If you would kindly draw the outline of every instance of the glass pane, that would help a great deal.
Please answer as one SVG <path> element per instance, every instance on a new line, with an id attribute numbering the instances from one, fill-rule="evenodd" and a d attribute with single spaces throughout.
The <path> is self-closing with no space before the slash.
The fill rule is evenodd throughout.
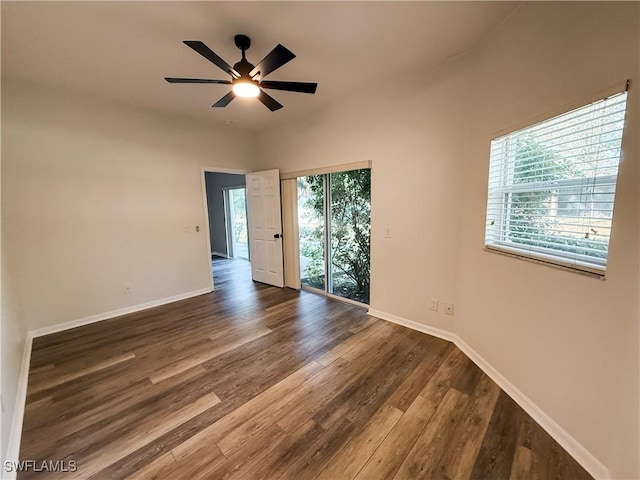
<path id="1" fill-rule="evenodd" d="M 300 261 L 300 276 L 302 285 L 325 290 L 324 223 L 324 188 L 322 175 L 299 177 L 297 184 L 298 202 L 298 213 Z"/>
<path id="2" fill-rule="evenodd" d="M 552 190 L 507 194 L 508 210 L 508 225 L 507 240 L 519 245 L 531 247 L 542 253 L 547 252 L 559 257 L 570 258 L 588 257 L 593 263 L 604 265 L 606 261 L 608 242 L 610 235 L 615 185 L 593 185 L 595 186 L 563 188 Z"/>
<path id="3" fill-rule="evenodd" d="M 233 249 L 234 257 L 249 259 L 249 254 L 247 228 L 246 205 L 246 192 L 244 188 L 230 190 L 233 216 L 233 229 L 232 233 L 233 237 Z"/>
<path id="4" fill-rule="evenodd" d="M 363 303 L 368 304 L 370 292 L 370 218 L 371 214 L 370 193 L 370 168 L 352 171 L 329 174 L 330 220 L 331 218 L 330 233 L 331 242 L 330 249 L 330 281 L 329 289 L 330 293 Z"/>

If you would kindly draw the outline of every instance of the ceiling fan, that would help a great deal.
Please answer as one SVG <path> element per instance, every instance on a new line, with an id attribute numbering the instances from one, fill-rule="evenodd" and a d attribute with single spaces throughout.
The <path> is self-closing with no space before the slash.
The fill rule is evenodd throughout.
<path id="1" fill-rule="evenodd" d="M 232 85 L 232 90 L 215 103 L 211 107 L 226 107 L 236 96 L 245 97 L 255 97 L 273 112 L 284 106 L 266 93 L 263 89 L 270 89 L 312 94 L 316 91 L 317 83 L 279 81 L 264 80 L 265 77 L 294 58 L 295 54 L 279 43 L 266 57 L 255 66 L 246 59 L 245 53 L 252 43 L 249 37 L 243 34 L 239 34 L 234 37 L 235 44 L 242 52 L 242 59 L 232 67 L 202 42 L 190 40 L 182 42 L 223 70 L 231 76 L 231 80 L 222 80 L 187 78 L 164 77 L 168 83 L 199 83 Z"/>

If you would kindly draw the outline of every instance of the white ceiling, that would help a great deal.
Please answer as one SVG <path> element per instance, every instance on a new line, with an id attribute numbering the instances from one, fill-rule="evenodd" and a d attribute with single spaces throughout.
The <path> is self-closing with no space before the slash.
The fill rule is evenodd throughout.
<path id="1" fill-rule="evenodd" d="M 412 73 L 473 48 L 516 7 L 512 2 L 8 2 L 1 3 L 2 23 L 2 75 L 124 102 L 174 115 L 189 115 L 214 124 L 232 121 L 234 125 L 253 131 L 261 131 L 281 122 L 308 115 L 359 90 Z M 252 38 L 252 47 L 247 53 L 248 60 L 256 64 L 279 42 L 297 54 L 297 58 L 270 75 L 269 80 L 315 81 L 319 84 L 316 95 L 274 91 L 269 93 L 284 105 L 284 109 L 272 113 L 255 99 L 236 99 L 225 109 L 212 109 L 211 105 L 229 91 L 226 85 L 205 85 L 167 84 L 162 77 L 169 76 L 229 79 L 226 74 L 184 44 L 182 40 L 201 40 L 231 65 L 240 59 L 240 51 L 234 46 L 233 35 L 243 32 Z"/>

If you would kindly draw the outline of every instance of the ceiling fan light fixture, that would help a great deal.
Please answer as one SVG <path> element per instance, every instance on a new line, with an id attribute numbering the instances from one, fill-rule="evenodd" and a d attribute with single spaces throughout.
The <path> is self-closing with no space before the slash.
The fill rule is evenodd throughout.
<path id="1" fill-rule="evenodd" d="M 202 42 L 197 40 L 184 40 L 185 44 L 231 76 L 231 80 L 223 80 L 192 78 L 164 77 L 168 83 L 219 84 L 230 85 L 232 89 L 211 106 L 215 108 L 226 107 L 236 96 L 252 98 L 256 98 L 272 112 L 281 109 L 283 105 L 266 93 L 264 89 L 270 89 L 311 94 L 316 93 L 317 83 L 282 81 L 264 81 L 265 77 L 295 58 L 294 54 L 280 43 L 274 48 L 255 66 L 248 61 L 245 54 L 251 43 L 250 38 L 240 33 L 234 37 L 235 44 L 242 52 L 242 59 L 232 67 Z"/>
<path id="2" fill-rule="evenodd" d="M 258 96 L 260 92 L 258 85 L 254 82 L 250 80 L 239 79 L 233 83 L 232 89 L 235 95 L 241 97 L 254 98 Z"/>

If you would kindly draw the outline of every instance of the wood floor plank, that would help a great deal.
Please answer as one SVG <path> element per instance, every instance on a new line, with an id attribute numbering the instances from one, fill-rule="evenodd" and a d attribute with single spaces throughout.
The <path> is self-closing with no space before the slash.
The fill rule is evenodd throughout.
<path id="1" fill-rule="evenodd" d="M 356 480 L 385 480 L 393 477 L 410 451 L 419 435 L 423 432 L 429 420 L 438 406 L 431 400 L 419 395 L 404 413 L 364 466 L 356 476 Z"/>
<path id="2" fill-rule="evenodd" d="M 106 448 L 84 459 L 79 463 L 77 472 L 65 477 L 70 478 L 87 478 L 97 473 L 112 463 L 133 452 L 181 424 L 219 403 L 220 399 L 212 393 L 204 396 L 176 412 L 168 415 L 158 421 L 130 433 L 127 437 L 121 438 L 105 446 Z"/>
<path id="3" fill-rule="evenodd" d="M 469 392 L 473 394 L 467 408 L 451 437 L 449 446 L 441 459 L 437 468 L 448 478 L 455 479 L 469 478 L 473 470 L 476 460 L 479 451 L 500 392 L 500 388 L 486 375 L 482 374 L 476 388 Z"/>
<path id="4" fill-rule="evenodd" d="M 276 401 L 288 392 L 296 388 L 306 379 L 324 368 L 323 366 L 315 362 L 311 362 L 250 401 L 245 403 L 240 407 L 192 437 L 177 447 L 173 451 L 179 464 L 199 446 L 218 442 L 220 438 L 230 431 L 249 420 L 259 411 Z"/>
<path id="5" fill-rule="evenodd" d="M 254 436 L 252 442 L 247 443 L 226 455 L 228 459 L 214 469 L 207 470 L 207 477 L 219 480 L 227 480 L 233 478 L 242 478 L 251 475 L 258 465 L 264 462 L 282 443 L 287 442 L 288 438 L 285 432 L 284 432 L 275 425 L 271 425 L 268 429 L 262 431 Z M 199 472 L 201 477 L 203 472 Z"/>
<path id="6" fill-rule="evenodd" d="M 498 478 L 508 478 L 512 467 L 518 433 L 518 426 L 521 420 L 522 413 L 512 399 L 503 392 L 500 392 L 497 402 L 477 459 L 471 477 L 475 479 Z"/>
<path id="7" fill-rule="evenodd" d="M 469 359 L 466 358 L 463 366 L 459 369 L 458 373 L 452 383 L 452 388 L 455 388 L 461 392 L 470 395 L 476 390 L 476 386 L 483 374 L 476 364 Z"/>
<path id="8" fill-rule="evenodd" d="M 366 315 L 362 315 L 359 319 L 355 319 L 352 325 L 349 329 L 350 332 L 355 334 L 369 327 L 380 323 L 378 318 L 373 317 Z"/>
<path id="9" fill-rule="evenodd" d="M 351 406 L 344 417 L 357 425 L 361 425 L 367 422 L 372 416 L 402 384 L 415 369 L 430 349 L 427 344 L 422 342 L 416 343 L 416 338 L 422 336 L 417 332 L 413 332 L 401 340 L 396 349 L 393 350 L 393 355 L 386 363 L 388 372 L 378 369 L 374 373 L 351 399 Z"/>
<path id="10" fill-rule="evenodd" d="M 286 435 L 285 439 L 270 443 L 264 455 L 261 455 L 261 462 L 252 463 L 252 468 L 248 471 L 244 468 L 232 475 L 231 479 L 256 480 L 274 478 L 274 473 L 282 458 L 286 457 L 288 453 L 299 440 L 307 435 L 312 431 L 317 431 L 317 426 L 311 419 L 305 423 L 299 426 L 293 433 Z"/>
<path id="11" fill-rule="evenodd" d="M 333 424 L 327 431 L 318 425 L 300 438 L 294 443 L 284 456 L 280 458 L 266 478 L 281 479 L 315 478 L 325 467 L 330 460 L 350 439 L 356 430 L 355 426 L 346 419 Z"/>
<path id="12" fill-rule="evenodd" d="M 526 480 L 531 478 L 531 467 L 532 465 L 531 450 L 523 446 L 517 446 L 514 457 L 509 478 L 509 480 Z"/>
<path id="13" fill-rule="evenodd" d="M 519 427 L 518 438 L 516 444 L 518 449 L 523 448 L 530 450 L 530 463 L 528 477 L 532 480 L 545 480 L 549 478 L 549 460 L 551 453 L 552 438 L 546 432 L 538 427 L 529 415 L 523 414 Z"/>
<path id="14" fill-rule="evenodd" d="M 580 480 L 589 478 L 589 476 L 585 470 L 577 464 L 577 462 L 567 454 L 561 446 L 554 442 L 551 447 L 551 453 L 549 461 L 549 478 L 552 478 L 560 480 Z"/>
<path id="15" fill-rule="evenodd" d="M 351 480 L 356 476 L 404 413 L 392 405 L 385 405 L 374 415 L 363 430 L 349 441 L 331 460 L 330 465 L 316 478 L 320 480 L 332 480 L 338 478 Z"/>
<path id="16" fill-rule="evenodd" d="M 469 400 L 469 396 L 450 387 L 423 432 L 417 439 L 413 447 L 393 478 L 397 480 L 406 479 L 428 479 L 432 478 L 437 466 L 438 462 L 446 450 L 450 438 Z"/>
<path id="17" fill-rule="evenodd" d="M 178 460 L 171 450 L 169 453 L 173 455 L 179 467 L 174 478 L 196 479 L 215 478 L 214 473 L 217 469 L 222 467 L 228 460 L 217 447 L 215 444 L 204 444 L 200 446 L 198 455 L 192 455 L 186 462 L 184 459 Z"/>
<path id="18" fill-rule="evenodd" d="M 428 399 L 432 399 L 434 402 L 439 403 L 449 389 L 456 376 L 466 361 L 464 354 L 458 349 L 454 347 L 441 365 L 427 383 L 420 394 Z"/>
<path id="19" fill-rule="evenodd" d="M 348 479 L 367 480 L 426 477 L 436 480 L 523 478 L 581 480 L 590 476 L 563 449 L 453 344 L 370 316 L 361 308 L 306 292 L 275 288 L 251 281 L 250 263 L 241 260 L 215 259 L 213 264 L 215 292 L 34 339 L 20 453 L 20 459 L 77 461 L 79 471 L 67 476 L 95 480 L 158 478 L 166 480 L 225 479 Z M 19 479 L 66 477 L 31 471 L 18 474 Z"/>
<path id="20" fill-rule="evenodd" d="M 388 326 L 380 322 L 378 322 L 365 329 L 359 331 L 348 339 L 342 342 L 316 360 L 323 365 L 328 365 L 339 358 L 344 357 L 349 352 L 354 349 L 361 351 L 367 349 L 391 335 L 392 331 Z M 346 359 L 351 359 L 352 357 L 347 356 Z"/>
<path id="21" fill-rule="evenodd" d="M 444 361 L 453 348 L 452 344 L 439 339 L 434 338 L 433 345 L 429 349 L 427 354 L 414 370 L 387 401 L 392 405 L 396 406 L 400 410 L 405 412 L 424 388 L 431 377 Z"/>
<path id="22" fill-rule="evenodd" d="M 331 401 L 343 392 L 357 378 L 361 371 L 358 365 L 350 363 L 343 359 L 340 359 L 324 368 L 333 374 L 325 376 L 307 390 L 296 404 L 290 405 L 290 409 L 277 422 L 280 427 L 289 434 L 293 434 L 301 425 L 309 421 Z"/>
<path id="23" fill-rule="evenodd" d="M 133 472 L 124 479 L 127 480 L 136 480 L 140 479 L 151 480 L 164 480 L 177 477 L 179 466 L 170 451 L 150 463 L 149 463 L 142 468 Z"/>
<path id="24" fill-rule="evenodd" d="M 156 418 L 161 418 L 167 413 L 188 405 L 206 393 L 212 393 L 211 385 L 193 378 L 191 383 L 198 388 L 190 388 L 185 391 L 179 389 L 161 390 L 157 389 L 148 381 L 139 389 L 127 393 L 134 396 L 128 407 L 117 411 L 109 410 L 94 417 L 98 419 L 95 424 L 88 424 L 91 418 L 85 418 L 76 425 L 72 421 L 58 424 L 66 429 L 53 434 L 58 441 L 53 444 L 49 438 L 41 435 L 37 429 L 30 431 L 34 439 L 22 449 L 23 454 L 28 455 L 38 451 L 49 458 L 60 458 L 75 450 L 77 460 L 89 455 L 102 448 L 104 444 L 127 435 L 141 423 L 153 422 Z M 76 428 L 82 424 L 88 425 L 81 429 Z M 48 425 L 47 432 L 56 425 Z M 118 395 L 119 391 L 115 389 L 114 394 Z"/>
<path id="25" fill-rule="evenodd" d="M 29 385 L 29 395 L 34 394 L 77 379 L 111 367 L 118 364 L 135 358 L 135 354 L 131 352 L 125 354 L 116 356 L 87 367 L 67 373 L 58 375 L 53 374 L 55 367 L 52 373 L 47 370 L 45 378 L 39 381 L 36 381 Z"/>
<path id="26" fill-rule="evenodd" d="M 224 342 L 224 344 L 217 346 L 213 346 L 202 352 L 197 355 L 193 355 L 164 367 L 151 374 L 149 378 L 152 383 L 159 383 L 169 378 L 180 374 L 191 368 L 201 366 L 201 364 L 218 356 L 231 351 L 243 345 L 272 332 L 272 330 L 267 328 L 259 328 L 254 332 L 245 336 Z"/>
<path id="27" fill-rule="evenodd" d="M 56 403 L 56 408 L 61 410 L 61 415 L 55 416 L 51 414 L 52 408 L 41 408 L 30 417 L 29 422 L 25 422 L 23 429 L 27 431 L 37 430 L 38 437 L 45 439 L 53 434 L 57 438 L 68 436 L 87 428 L 103 419 L 110 417 L 114 411 L 123 413 L 133 408 L 143 408 L 147 401 L 163 397 L 170 402 L 173 396 L 170 392 L 189 387 L 191 381 L 200 381 L 206 373 L 205 369 L 197 367 L 182 375 L 175 382 L 167 381 L 160 385 L 153 385 L 145 378 L 121 388 L 110 387 L 105 389 L 100 395 L 92 395 L 92 400 L 79 402 L 77 396 Z"/>
<path id="28" fill-rule="evenodd" d="M 256 409 L 254 415 L 227 432 L 217 443 L 223 454 L 228 455 L 274 424 L 278 424 L 283 431 L 289 432 L 280 426 L 280 420 L 285 417 L 291 418 L 293 409 L 298 406 L 315 402 L 309 397 L 322 385 L 334 378 L 342 369 L 336 362 L 320 370 L 314 375 L 306 379 L 293 389 L 285 393 L 277 400 L 272 402 L 261 409 Z M 308 422 L 310 418 L 299 418 L 295 423 L 294 432 L 298 430 L 300 425 Z"/>
<path id="29" fill-rule="evenodd" d="M 350 384 L 315 413 L 313 417 L 314 421 L 327 430 L 332 424 L 345 418 L 358 406 L 366 407 L 368 411 L 374 411 L 378 408 L 370 402 L 373 398 L 368 395 L 376 395 L 377 403 L 386 397 L 378 395 L 389 390 L 388 376 L 375 366 L 380 362 L 390 367 L 388 374 L 395 375 L 392 370 L 392 366 L 398 366 L 401 362 L 400 358 L 411 354 L 400 347 L 403 337 L 396 332 L 376 347 L 374 351 L 369 352 L 368 357 L 362 356 L 357 363 L 362 366 L 358 369 L 358 373 Z M 365 364 L 360 363 L 366 358 L 370 361 Z M 376 383 L 383 377 L 384 384 Z"/>

